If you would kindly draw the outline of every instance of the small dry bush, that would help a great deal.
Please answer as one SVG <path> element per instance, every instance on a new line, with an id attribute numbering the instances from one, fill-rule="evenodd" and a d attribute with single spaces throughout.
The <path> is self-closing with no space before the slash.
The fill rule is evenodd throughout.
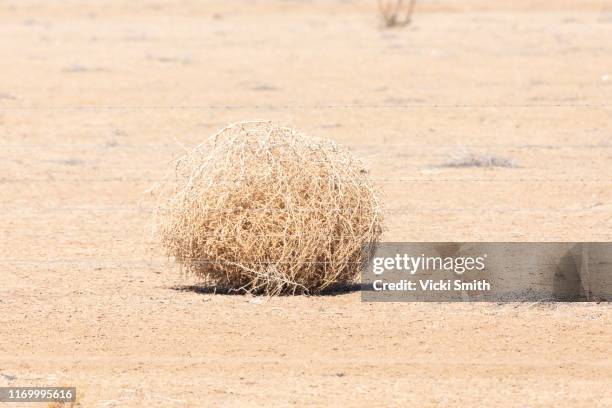
<path id="1" fill-rule="evenodd" d="M 412 15 L 416 0 L 407 0 L 408 6 L 404 7 L 404 0 L 378 0 L 378 5 L 381 16 L 386 27 L 392 27 L 408 25 L 411 21 Z"/>
<path id="2" fill-rule="evenodd" d="M 464 168 L 473 167 L 480 167 L 484 168 L 497 167 L 512 168 L 518 166 L 514 160 L 489 154 L 479 154 L 463 151 L 453 155 L 451 160 L 443 164 L 442 167 Z"/>
<path id="3" fill-rule="evenodd" d="M 364 244 L 377 241 L 381 232 L 381 216 L 376 195 L 364 167 L 347 150 L 328 140 L 306 137 L 291 129 L 263 121 L 237 123 L 227 127 L 177 160 L 172 174 L 159 189 L 158 233 L 169 255 L 174 257 L 185 270 L 221 287 L 247 292 L 274 295 L 284 293 L 316 293 L 334 284 L 353 282 L 368 254 L 363 248 Z"/>

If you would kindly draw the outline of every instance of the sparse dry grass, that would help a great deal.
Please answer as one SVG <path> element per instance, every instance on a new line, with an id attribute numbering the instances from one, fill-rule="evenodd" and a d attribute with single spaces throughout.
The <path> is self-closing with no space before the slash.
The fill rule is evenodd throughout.
<path id="1" fill-rule="evenodd" d="M 315 293 L 337 283 L 354 281 L 364 259 L 363 244 L 378 241 L 381 230 L 381 214 L 375 192 L 361 163 L 353 158 L 349 152 L 331 141 L 306 137 L 291 129 L 263 121 L 240 123 L 227 127 L 177 160 L 174 175 L 156 190 L 159 194 L 159 234 L 168 254 L 175 257 L 184 269 L 218 285 L 241 291 L 274 295 L 284 293 Z"/>
<path id="2" fill-rule="evenodd" d="M 78 401 L 76 402 L 52 402 L 47 405 L 47 408 L 79 408 L 83 406 Z"/>
<path id="3" fill-rule="evenodd" d="M 77 394 L 76 400 L 72 402 L 50 402 L 47 406 L 47 408 L 81 408 L 84 406 L 82 405 L 80 396 Z"/>
<path id="4" fill-rule="evenodd" d="M 460 153 L 453 155 L 449 161 L 442 164 L 442 167 L 467 168 L 470 167 L 502 167 L 509 168 L 516 167 L 517 165 L 514 160 L 489 154 L 480 154 L 464 151 L 460 152 Z"/>

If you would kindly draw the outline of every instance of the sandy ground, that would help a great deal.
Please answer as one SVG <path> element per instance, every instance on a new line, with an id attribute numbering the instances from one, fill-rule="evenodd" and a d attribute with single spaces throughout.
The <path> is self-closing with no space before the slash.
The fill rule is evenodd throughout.
<path id="1" fill-rule="evenodd" d="M 152 203 L 144 192 L 162 175 L 171 159 L 229 122 L 257 118 L 274 119 L 313 135 L 329 137 L 347 145 L 371 166 L 372 174 L 385 192 L 386 240 L 610 241 L 612 237 L 612 7 L 611 1 L 420 1 L 412 27 L 381 30 L 374 1 L 108 1 L 104 2 L 11 0 L 0 2 L 0 385 L 74 385 L 80 390 L 82 407 L 153 407 L 330 405 L 343 406 L 538 406 L 612 407 L 612 308 L 605 304 L 361 304 L 358 293 L 318 297 L 251 298 L 172 289 L 194 282 L 182 277 L 148 234 Z M 467 151 L 514 160 L 515 168 L 450 168 L 442 166 Z"/>

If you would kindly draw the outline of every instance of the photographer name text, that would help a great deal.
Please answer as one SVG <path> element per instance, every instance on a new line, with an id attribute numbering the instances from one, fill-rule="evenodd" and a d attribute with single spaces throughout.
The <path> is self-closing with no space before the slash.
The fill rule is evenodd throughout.
<path id="1" fill-rule="evenodd" d="M 373 283 L 373 290 L 378 291 L 432 291 L 436 292 L 455 291 L 491 291 L 491 285 L 486 279 L 476 280 L 469 282 L 458 279 L 453 280 L 449 279 L 442 280 L 420 279 L 418 281 L 406 280 L 401 280 L 397 282 L 386 282 L 382 280 L 375 280 Z"/>

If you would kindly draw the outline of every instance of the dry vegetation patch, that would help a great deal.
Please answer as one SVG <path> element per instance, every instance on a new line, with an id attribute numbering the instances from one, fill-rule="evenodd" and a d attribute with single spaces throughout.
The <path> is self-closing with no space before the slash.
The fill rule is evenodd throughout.
<path id="1" fill-rule="evenodd" d="M 378 200 L 365 168 L 349 151 L 328 140 L 307 137 L 291 129 L 263 121 L 237 123 L 225 128 L 177 160 L 171 176 L 157 190 L 159 197 L 158 223 L 161 240 L 169 255 L 174 257 L 186 271 L 193 273 L 216 285 L 246 292 L 271 294 L 290 293 L 316 293 L 334 284 L 355 281 L 365 256 L 363 249 L 364 244 L 377 241 L 381 232 L 381 218 Z"/>

